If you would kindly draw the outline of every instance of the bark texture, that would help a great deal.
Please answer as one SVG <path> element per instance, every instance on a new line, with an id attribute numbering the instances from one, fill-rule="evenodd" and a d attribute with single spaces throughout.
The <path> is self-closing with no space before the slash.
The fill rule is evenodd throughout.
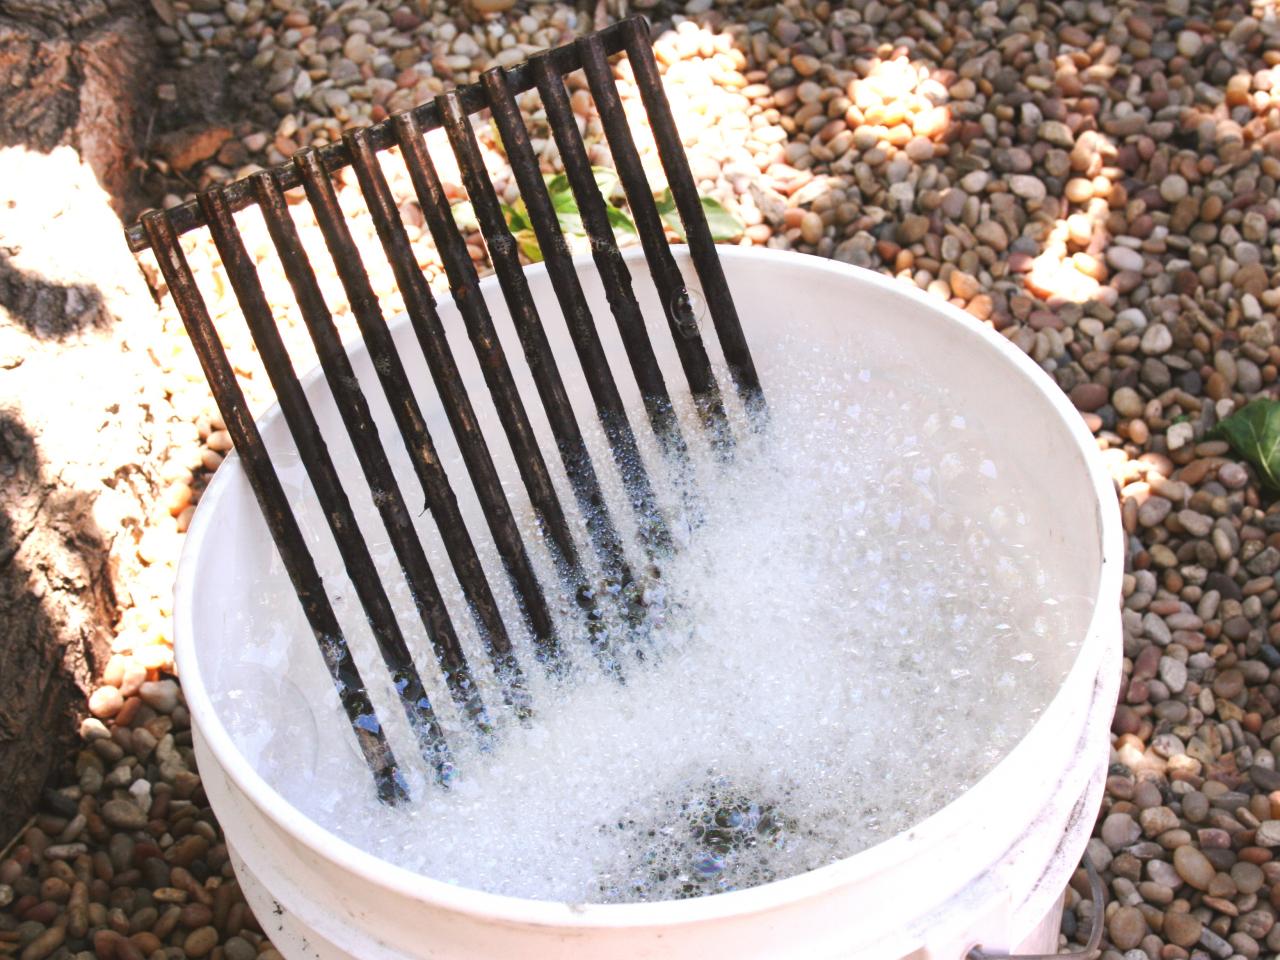
<path id="1" fill-rule="evenodd" d="M 0 3 L 0 91 L 0 146 L 22 146 L 46 153 L 61 145 L 73 146 L 93 171 L 119 213 L 136 203 L 133 165 L 151 113 L 151 81 L 155 57 L 155 46 L 142 0 L 5 0 Z"/>
<path id="2" fill-rule="evenodd" d="M 149 466 L 156 430 L 145 355 L 145 326 L 155 323 L 155 305 L 121 237 L 120 212 L 137 207 L 131 189 L 137 146 L 145 131 L 154 45 L 141 0 L 0 0 L 0 234 L 0 847 L 24 823 L 50 774 L 68 753 L 93 678 L 108 656 L 120 598 L 123 550 L 136 544 L 157 487 Z"/>

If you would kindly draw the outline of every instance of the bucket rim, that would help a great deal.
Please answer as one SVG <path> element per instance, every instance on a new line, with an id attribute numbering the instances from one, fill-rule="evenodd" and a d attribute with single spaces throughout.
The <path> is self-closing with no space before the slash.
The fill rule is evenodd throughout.
<path id="1" fill-rule="evenodd" d="M 365 851 L 313 821 L 270 785 L 239 752 L 212 704 L 200 671 L 192 613 L 202 546 L 221 500 L 241 477 L 238 456 L 232 451 L 206 489 L 184 540 L 175 582 L 174 615 L 174 655 L 192 721 L 223 773 L 279 831 L 357 880 L 442 909 L 489 920 L 537 927 L 596 929 L 687 925 L 776 910 L 870 878 L 930 850 L 942 850 L 956 832 L 974 829 L 984 818 L 991 794 L 1004 789 L 1011 771 L 1039 749 L 1039 741 L 1053 738 L 1053 726 L 1072 713 L 1069 696 L 1095 686 L 1110 645 L 1103 641 L 1116 614 L 1109 604 L 1121 596 L 1124 538 L 1114 485 L 1083 418 L 1054 381 L 1014 343 L 966 312 L 907 283 L 861 267 L 791 251 L 721 245 L 716 249 L 725 264 L 788 263 L 796 270 L 830 274 L 878 289 L 941 315 L 1008 362 L 1009 370 L 1035 388 L 1067 431 L 1093 490 L 1100 556 L 1093 610 L 1074 660 L 1060 686 L 1023 738 L 968 790 L 910 828 L 853 855 L 801 874 L 746 889 L 681 900 L 618 904 L 577 903 L 516 897 L 451 884 L 397 865 Z M 624 261 L 647 271 L 641 247 L 623 249 Z M 590 254 L 574 257 L 577 272 L 596 271 Z M 691 264 L 687 247 L 677 246 L 670 250 L 682 268 Z M 358 333 L 343 345 L 351 353 L 365 350 Z M 276 403 L 257 419 L 260 424 L 281 416 Z M 496 276 L 481 281 L 482 296 L 496 291 Z M 531 279 L 546 271 L 544 262 L 524 269 Z M 315 368 L 301 378 L 305 386 L 322 373 Z M 408 320 L 402 315 L 388 322 L 394 332 Z M 1048 795 L 1056 783 L 1039 783 L 1035 788 Z M 973 863 L 975 877 L 990 864 Z M 442 313 L 453 310 L 453 303 L 441 303 Z"/>

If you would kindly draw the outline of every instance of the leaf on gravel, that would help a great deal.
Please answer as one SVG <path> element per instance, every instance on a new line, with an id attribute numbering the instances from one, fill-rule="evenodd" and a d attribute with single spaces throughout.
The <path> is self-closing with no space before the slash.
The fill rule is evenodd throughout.
<path id="1" fill-rule="evenodd" d="M 609 204 L 606 208 L 608 218 L 616 239 L 620 243 L 633 238 L 638 234 L 634 223 L 625 211 Z"/>
<path id="2" fill-rule="evenodd" d="M 585 229 L 574 197 L 568 189 L 562 192 L 553 192 L 551 197 L 560 229 L 567 234 L 580 235 L 585 235 Z"/>
<path id="3" fill-rule="evenodd" d="M 608 168 L 598 167 L 591 167 L 597 187 L 603 197 L 608 201 L 612 196 L 618 185 L 619 181 L 616 171 Z"/>
<path id="4" fill-rule="evenodd" d="M 526 209 L 522 200 L 517 199 L 514 205 L 501 204 L 500 207 L 509 228 L 514 233 L 532 230 L 532 225 L 528 218 Z"/>
<path id="5" fill-rule="evenodd" d="M 1256 400 L 1219 423 L 1215 432 L 1229 442 L 1233 449 L 1256 467 L 1265 484 L 1273 490 L 1280 490 L 1280 400 Z"/>
<path id="6" fill-rule="evenodd" d="M 717 200 L 706 196 L 699 198 L 714 242 L 730 241 L 740 236 L 745 228 L 743 223 Z M 658 212 L 666 225 L 672 229 L 681 240 L 686 240 L 684 228 L 669 187 L 657 199 Z"/>

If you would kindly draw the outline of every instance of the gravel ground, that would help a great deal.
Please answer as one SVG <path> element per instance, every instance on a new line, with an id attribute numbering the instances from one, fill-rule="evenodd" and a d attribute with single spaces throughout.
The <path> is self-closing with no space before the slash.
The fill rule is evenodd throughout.
<path id="1" fill-rule="evenodd" d="M 1125 668 L 1107 795 L 1089 851 L 1108 882 L 1105 958 L 1273 957 L 1280 948 L 1280 770 L 1280 511 L 1224 443 L 1205 437 L 1217 421 L 1253 398 L 1277 394 L 1280 212 L 1280 26 L 1271 2 L 886 4 L 692 2 L 657 6 L 659 52 L 701 189 L 733 209 L 747 226 L 741 242 L 800 250 L 883 271 L 958 305 L 1000 330 L 1055 378 L 1096 434 L 1121 500 L 1129 550 L 1124 592 Z M 191 758 L 188 718 L 170 669 L 166 604 L 159 600 L 130 612 L 65 785 L 0 861 L 0 957 L 277 957 L 241 900 Z M 186 70 L 216 68 L 258 93 L 255 120 L 172 131 L 157 141 L 151 174 L 174 193 L 239 176 L 438 93 L 495 63 L 509 64 L 591 26 L 570 6 L 483 1 L 466 13 L 453 3 L 368 0 L 154 0 L 169 56 Z M 192 426 L 165 507 L 144 547 L 160 572 L 171 565 L 203 483 L 230 447 L 169 306 L 153 347 L 175 407 Z M 395 294 L 356 188 L 340 191 L 379 292 L 395 310 Z M 1096 909 L 1079 870 L 1068 893 L 1063 947 L 1084 939 Z M 255 405 L 271 398 L 238 322 L 221 324 Z M 270 297 L 295 322 L 261 224 L 244 221 Z M 389 171 L 427 275 L 441 275 L 404 175 Z M 217 257 L 205 237 L 185 239 L 196 270 L 207 276 Z M 600 134 L 585 94 L 573 98 L 591 140 Z M 235 312 L 222 288 L 205 291 L 217 315 Z M 346 307 L 335 277 L 322 278 L 335 311 Z M 302 222 L 316 264 L 324 262 L 314 225 Z M 526 105 L 539 135 L 536 97 Z M 308 355 L 294 322 L 290 340 Z"/>

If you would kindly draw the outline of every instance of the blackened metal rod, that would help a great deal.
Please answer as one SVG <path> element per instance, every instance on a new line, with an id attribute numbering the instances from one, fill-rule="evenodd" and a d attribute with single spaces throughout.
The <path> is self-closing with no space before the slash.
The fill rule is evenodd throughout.
<path id="1" fill-rule="evenodd" d="M 365 342 L 409 458 L 432 513 L 454 571 L 503 688 L 505 700 L 521 714 L 529 713 L 521 672 L 499 610 L 474 545 L 467 530 L 453 490 L 439 457 L 400 357 L 347 224 L 332 183 L 314 151 L 305 149 L 295 156 L 311 206 Z M 419 569 L 425 583 L 434 583 L 419 541 L 415 538 L 410 560 Z"/>
<path id="2" fill-rule="evenodd" d="M 355 738 L 374 779 L 377 794 L 383 802 L 394 803 L 407 799 L 407 792 L 396 761 L 325 590 L 324 585 L 244 397 L 167 215 L 159 210 L 146 214 L 141 222 L 215 398 L 250 485 L 332 679 Z M 444 743 L 427 704 L 428 724 L 440 744 Z"/>
<path id="3" fill-rule="evenodd" d="M 493 323 L 479 288 L 479 279 L 467 247 L 453 219 L 449 203 L 414 116 L 408 113 L 395 116 L 399 145 L 416 194 L 445 269 L 453 297 L 467 331 L 532 506 L 547 535 L 563 579 L 571 590 L 577 591 L 584 581 L 579 554 Z"/>
<path id="4" fill-rule="evenodd" d="M 269 378 L 302 461 L 328 523 L 348 575 L 364 607 L 375 638 L 383 636 L 389 618 L 393 635 L 397 629 L 373 562 L 304 391 L 299 382 L 261 286 L 256 269 L 238 233 L 229 208 L 220 190 L 203 193 L 199 199 L 215 244 Z M 391 645 L 381 650 L 415 734 L 421 738 L 424 755 L 441 772 L 448 753 L 441 753 L 445 742 L 418 673 L 406 651 Z"/>
<path id="5" fill-rule="evenodd" d="M 407 508 L 378 437 L 376 425 L 317 282 L 282 193 L 270 171 L 253 175 L 263 216 L 308 330 L 375 503 L 438 659 L 452 697 L 463 712 L 481 731 L 487 728 L 484 707 L 450 619 L 432 575 Z M 353 581 L 378 611 L 378 627 L 374 633 L 396 665 L 412 664 L 412 657 L 375 570 L 369 570 L 369 577 Z"/>
<path id="6" fill-rule="evenodd" d="M 663 168 L 684 228 L 694 266 L 702 286 L 726 362 L 742 399 L 749 409 L 760 411 L 764 404 L 763 391 L 701 204 L 656 62 L 645 21 L 634 17 L 623 25 L 626 52 L 647 114 Z"/>
<path id="7" fill-rule="evenodd" d="M 605 49 L 598 36 L 590 35 L 577 40 L 583 67 L 651 271 L 680 362 L 695 400 L 714 441 L 728 442 L 729 428 L 718 385 L 689 306 L 689 295 L 682 275 L 671 253 L 660 216 L 625 114 Z"/>
<path id="8" fill-rule="evenodd" d="M 559 655 L 559 640 L 541 586 L 534 571 L 451 350 L 427 281 L 420 269 L 394 199 L 365 131 L 350 131 L 346 137 L 353 168 L 404 301 L 406 311 L 428 365 L 500 557 L 535 640 L 540 658 L 551 664 Z"/>
<path id="9" fill-rule="evenodd" d="M 169 210 L 174 231 L 183 234 L 204 224 L 205 220 L 198 203 L 189 201 Z M 226 186 L 227 200 L 233 211 L 241 210 L 256 202 L 252 185 L 247 177 Z M 381 151 L 397 143 L 392 118 L 369 126 L 370 143 L 375 151 Z M 441 124 L 435 101 L 429 101 L 412 109 L 412 114 L 422 132 L 437 129 Z M 321 158 L 327 170 L 334 171 L 350 163 L 346 143 L 340 142 L 321 148 Z M 560 73 L 577 69 L 576 52 L 571 43 L 548 51 Z M 612 54 L 622 50 L 623 26 L 627 20 L 605 27 L 601 34 L 607 51 Z M 509 71 L 512 88 L 519 93 L 530 89 L 534 84 L 526 64 L 518 64 Z M 274 169 L 282 190 L 288 190 L 300 185 L 301 181 L 295 168 L 289 163 Z M 136 254 L 151 244 L 142 225 L 136 224 L 125 231 L 129 246 Z M 483 94 L 477 86 L 469 85 L 458 89 L 468 111 L 480 110 L 484 104 Z"/>
<path id="10" fill-rule="evenodd" d="M 568 248 L 519 107 L 501 68 L 494 68 L 481 75 L 492 113 L 531 223 L 604 432 L 647 541 L 664 551 L 670 548 L 670 534 L 666 529 L 620 394 L 612 374 Z M 584 183 L 574 184 L 575 193 L 599 192 L 589 169 Z"/>
<path id="11" fill-rule="evenodd" d="M 438 96 L 444 128 L 449 138 L 527 362 L 550 425 L 571 486 L 586 519 L 590 539 L 608 575 L 626 583 L 631 581 L 622 546 L 549 344 L 519 259 L 517 243 L 508 227 L 465 109 L 455 92 Z"/>
<path id="12" fill-rule="evenodd" d="M 645 327 L 644 317 L 633 290 L 630 272 L 616 242 L 609 219 L 605 201 L 595 183 L 592 168 L 562 79 L 554 70 L 553 59 L 540 54 L 531 60 L 534 78 L 591 247 L 591 251 L 653 430 L 665 447 L 681 453 L 685 450 L 679 426 L 661 370 Z"/>

